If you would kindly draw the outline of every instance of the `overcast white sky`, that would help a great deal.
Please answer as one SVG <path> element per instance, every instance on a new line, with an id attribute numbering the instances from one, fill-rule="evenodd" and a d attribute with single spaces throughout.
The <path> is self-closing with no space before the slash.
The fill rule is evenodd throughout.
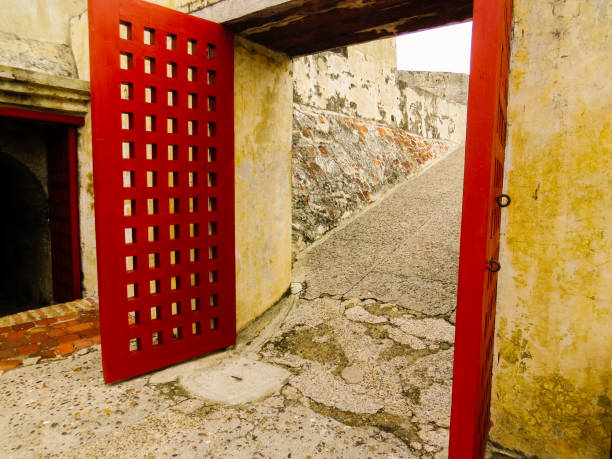
<path id="1" fill-rule="evenodd" d="M 471 44 L 472 22 L 459 24 L 398 36 L 397 41 L 398 69 L 403 70 L 434 71 L 442 72 L 469 73 Z"/>

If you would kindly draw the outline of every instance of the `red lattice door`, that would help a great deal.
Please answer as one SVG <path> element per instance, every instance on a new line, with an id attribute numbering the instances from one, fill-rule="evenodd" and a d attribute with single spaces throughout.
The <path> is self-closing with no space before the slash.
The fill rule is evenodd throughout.
<path id="1" fill-rule="evenodd" d="M 105 381 L 111 382 L 146 372 L 235 344 L 235 285 L 233 127 L 233 39 L 230 33 L 217 24 L 138 0 L 89 0 L 89 9 L 95 206 L 103 370 Z"/>
<path id="2" fill-rule="evenodd" d="M 491 393 L 491 377 L 497 286 L 497 272 L 501 267 L 498 261 L 501 212 L 501 208 L 509 204 L 509 199 L 502 195 L 503 170 L 506 136 L 506 111 L 512 0 L 475 0 L 474 5 L 471 71 L 468 104 L 468 116 L 458 292 L 449 458 L 483 458 L 490 426 L 489 412 Z"/>

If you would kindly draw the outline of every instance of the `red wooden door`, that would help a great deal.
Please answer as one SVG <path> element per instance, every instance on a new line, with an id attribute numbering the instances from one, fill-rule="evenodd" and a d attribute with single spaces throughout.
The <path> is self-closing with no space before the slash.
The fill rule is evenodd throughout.
<path id="1" fill-rule="evenodd" d="M 497 282 L 501 206 L 509 203 L 501 197 L 506 133 L 507 90 L 512 0 L 474 0 L 471 72 L 468 103 L 468 116 L 458 292 L 449 458 L 483 458 L 490 426 L 489 412 L 491 392 L 491 373 Z"/>
<path id="2" fill-rule="evenodd" d="M 68 125 L 61 125 L 50 130 L 47 141 L 48 149 L 47 161 L 48 171 L 48 179 L 50 231 L 52 251 L 52 263 L 53 297 L 55 302 L 67 302 L 81 297 L 80 257 L 78 215 L 76 137 L 76 127 Z"/>
<path id="3" fill-rule="evenodd" d="M 233 39 L 231 34 L 217 24 L 138 0 L 89 0 L 94 180 L 98 274 L 104 379 L 108 382 L 130 377 L 235 344 L 235 288 L 233 146 Z"/>

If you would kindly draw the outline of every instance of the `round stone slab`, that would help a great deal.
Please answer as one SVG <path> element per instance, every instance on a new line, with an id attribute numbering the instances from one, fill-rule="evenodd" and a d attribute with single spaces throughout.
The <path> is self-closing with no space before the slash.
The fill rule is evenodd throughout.
<path id="1" fill-rule="evenodd" d="M 243 404 L 270 396 L 280 390 L 291 373 L 285 369 L 269 364 L 244 358 L 227 359 L 214 367 L 191 372 L 180 377 L 179 382 L 190 394 L 218 403 L 229 405 Z"/>

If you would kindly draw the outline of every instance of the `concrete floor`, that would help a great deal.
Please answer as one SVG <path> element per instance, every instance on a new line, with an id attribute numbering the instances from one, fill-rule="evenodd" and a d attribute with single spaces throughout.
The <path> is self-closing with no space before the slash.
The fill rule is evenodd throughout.
<path id="1" fill-rule="evenodd" d="M 360 216 L 334 231 L 301 256 L 295 266 L 294 291 L 301 291 L 284 299 L 239 335 L 237 347 L 110 386 L 103 383 L 99 347 L 84 349 L 71 356 L 4 372 L 0 377 L 0 457 L 274 457 L 404 457 L 443 458 L 447 456 L 454 333 L 454 315 L 464 152 L 460 149 L 399 187 Z"/>

